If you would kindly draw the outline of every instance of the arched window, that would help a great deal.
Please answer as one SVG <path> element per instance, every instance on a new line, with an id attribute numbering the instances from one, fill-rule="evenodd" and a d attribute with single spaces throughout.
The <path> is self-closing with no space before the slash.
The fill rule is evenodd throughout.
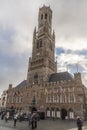
<path id="1" fill-rule="evenodd" d="M 74 95 L 72 93 L 70 96 L 70 101 L 69 99 L 70 103 L 74 103 L 75 101 Z"/>
<path id="2" fill-rule="evenodd" d="M 46 103 L 51 103 L 51 95 L 49 93 L 46 98 Z"/>
<path id="3" fill-rule="evenodd" d="M 66 97 L 63 93 L 62 98 L 62 103 L 66 103 Z"/>
<path id="4" fill-rule="evenodd" d="M 37 84 L 38 84 L 38 76 L 37 72 L 34 76 L 34 83 Z"/>
<path id="5" fill-rule="evenodd" d="M 37 41 L 37 45 L 36 48 L 38 49 L 42 47 L 42 39 L 41 39 Z"/>
<path id="6" fill-rule="evenodd" d="M 42 47 L 42 38 L 39 42 L 39 47 Z"/>
<path id="7" fill-rule="evenodd" d="M 39 46 L 39 41 L 37 41 L 37 45 L 36 47 L 38 50 Z"/>
<path id="8" fill-rule="evenodd" d="M 56 95 L 53 95 L 53 103 L 57 103 L 58 101 L 58 95 L 54 94 Z"/>
<path id="9" fill-rule="evenodd" d="M 41 21 L 43 18 L 43 14 L 41 14 Z"/>
<path id="10" fill-rule="evenodd" d="M 45 19 L 47 19 L 47 14 L 45 14 Z"/>

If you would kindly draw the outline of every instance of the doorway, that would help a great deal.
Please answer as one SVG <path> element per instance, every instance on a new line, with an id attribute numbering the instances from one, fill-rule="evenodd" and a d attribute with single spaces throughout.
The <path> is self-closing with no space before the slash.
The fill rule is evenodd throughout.
<path id="1" fill-rule="evenodd" d="M 67 113 L 66 109 L 62 108 L 64 109 L 61 109 L 61 116 L 62 120 L 66 119 Z"/>

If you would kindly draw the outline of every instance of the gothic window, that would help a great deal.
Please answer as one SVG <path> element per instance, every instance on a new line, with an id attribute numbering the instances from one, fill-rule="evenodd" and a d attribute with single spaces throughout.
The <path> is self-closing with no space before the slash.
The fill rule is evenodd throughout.
<path id="1" fill-rule="evenodd" d="M 39 41 L 39 46 L 42 47 L 42 40 Z"/>
<path id="2" fill-rule="evenodd" d="M 74 103 L 75 102 L 74 95 L 72 93 L 70 96 L 70 103 Z"/>
<path id="3" fill-rule="evenodd" d="M 65 103 L 66 101 L 66 96 L 64 95 L 62 95 L 62 103 Z"/>
<path id="4" fill-rule="evenodd" d="M 47 19 L 47 14 L 45 14 L 45 19 Z"/>
<path id="5" fill-rule="evenodd" d="M 53 97 L 53 101 L 54 103 L 58 102 L 58 95 L 54 95 Z"/>
<path id="6" fill-rule="evenodd" d="M 16 103 L 18 103 L 18 97 L 16 97 Z"/>
<path id="7" fill-rule="evenodd" d="M 34 76 L 34 83 L 37 84 L 38 84 L 38 76 L 37 72 Z"/>
<path id="8" fill-rule="evenodd" d="M 38 39 L 37 45 L 37 49 L 41 48 L 42 46 L 42 39 L 40 39 L 39 41 Z"/>
<path id="9" fill-rule="evenodd" d="M 37 45 L 36 47 L 38 50 L 39 46 L 39 41 L 37 41 Z"/>
<path id="10" fill-rule="evenodd" d="M 52 95 L 48 94 L 46 100 L 47 103 L 50 103 L 51 101 L 51 96 Z"/>
<path id="11" fill-rule="evenodd" d="M 43 14 L 41 14 L 41 21 L 43 18 Z"/>

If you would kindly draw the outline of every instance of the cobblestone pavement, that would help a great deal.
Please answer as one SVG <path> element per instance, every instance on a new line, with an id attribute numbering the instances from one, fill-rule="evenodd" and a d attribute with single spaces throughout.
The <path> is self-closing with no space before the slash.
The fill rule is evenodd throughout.
<path id="1" fill-rule="evenodd" d="M 56 121 L 50 120 L 41 120 L 38 122 L 38 126 L 37 130 L 77 130 L 76 123 L 75 121 L 72 121 L 68 120 L 70 121 L 66 120 L 54 120 Z M 4 120 L 0 120 L 0 130 L 30 130 L 30 128 L 28 126 L 28 122 L 27 121 L 25 122 L 26 121 L 21 122 L 17 122 L 17 125 L 15 129 L 13 126 L 13 121 L 8 121 L 8 123 L 4 123 L 6 122 Z M 85 120 L 83 130 L 87 130 L 87 123 Z"/>

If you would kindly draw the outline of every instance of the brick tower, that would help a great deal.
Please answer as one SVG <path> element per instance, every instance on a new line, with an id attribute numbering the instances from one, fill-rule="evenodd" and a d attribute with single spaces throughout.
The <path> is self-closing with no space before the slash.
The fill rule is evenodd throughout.
<path id="1" fill-rule="evenodd" d="M 38 20 L 38 28 L 36 31 L 36 26 L 33 33 L 33 38 L 32 53 L 32 57 L 29 58 L 28 70 L 27 77 L 28 86 L 32 85 L 33 84 L 39 84 L 45 82 L 47 82 L 50 74 L 58 72 L 57 71 L 57 63 L 55 61 L 55 34 L 53 30 L 52 32 L 52 10 L 47 6 L 43 6 L 43 7 L 39 9 Z"/>

